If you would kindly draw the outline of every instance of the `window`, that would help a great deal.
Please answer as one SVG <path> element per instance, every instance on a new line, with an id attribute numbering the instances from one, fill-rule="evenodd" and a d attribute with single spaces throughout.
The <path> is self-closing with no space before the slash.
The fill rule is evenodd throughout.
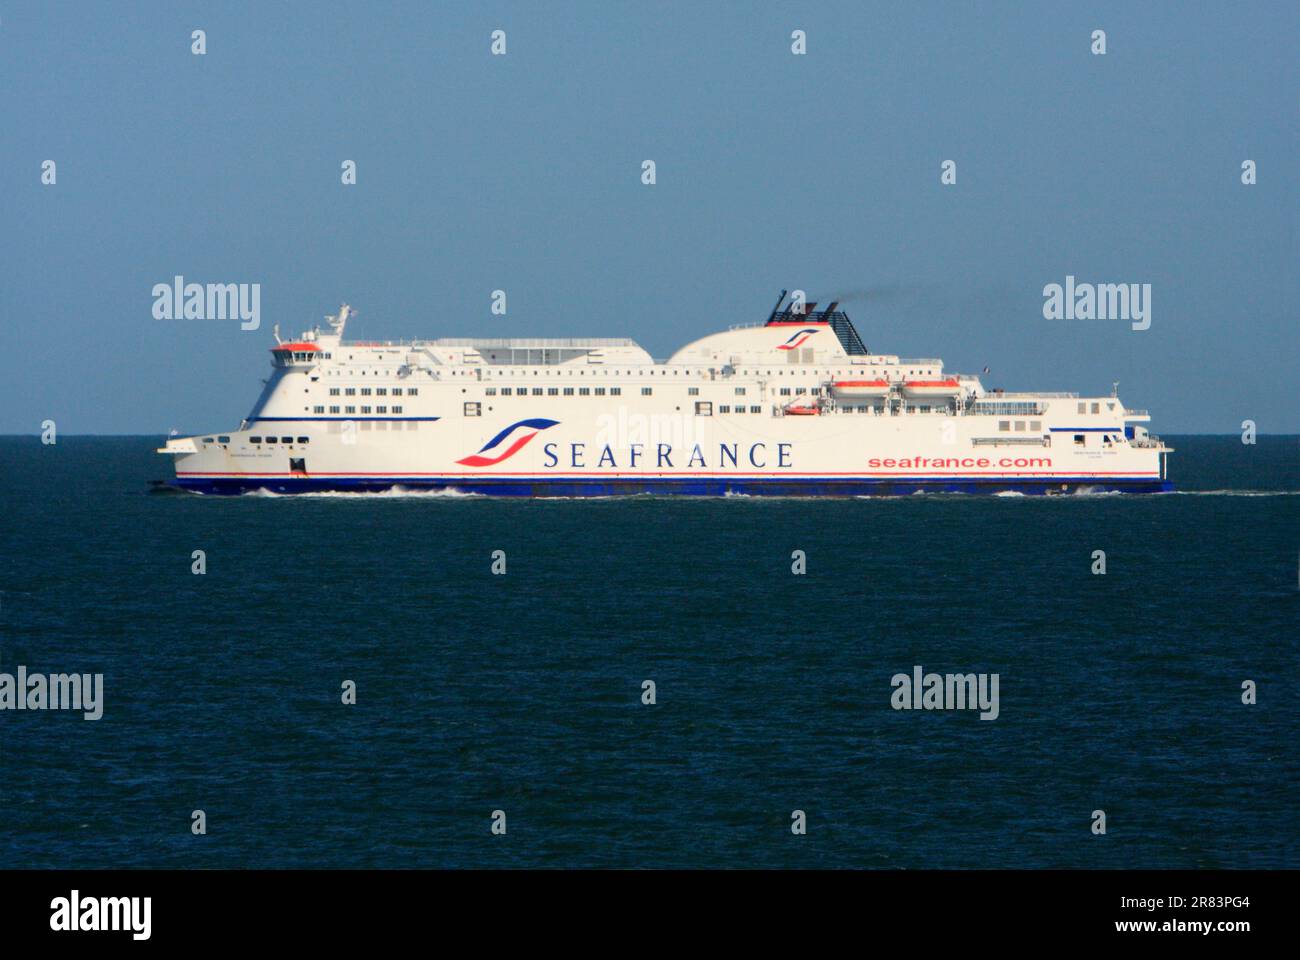
<path id="1" fill-rule="evenodd" d="M 590 394 L 590 388 L 586 387 L 581 387 L 577 389 L 580 396 L 585 396 Z"/>
<path id="2" fill-rule="evenodd" d="M 543 388 L 538 387 L 534 387 L 532 390 L 532 395 L 539 396 L 543 394 Z"/>
<path id="3" fill-rule="evenodd" d="M 778 390 L 780 395 L 785 396 L 791 395 L 792 389 L 788 387 L 783 387 Z"/>
<path id="4" fill-rule="evenodd" d="M 354 396 L 356 392 L 355 388 L 351 387 L 347 387 L 344 392 L 346 396 Z"/>
<path id="5" fill-rule="evenodd" d="M 329 390 L 329 396 L 338 396 L 340 392 L 339 388 L 335 387 L 331 387 Z"/>
<path id="6" fill-rule="evenodd" d="M 370 396 L 372 392 L 371 388 L 367 387 L 362 387 L 360 390 L 360 394 L 363 396 Z"/>
<path id="7" fill-rule="evenodd" d="M 555 396 L 559 395 L 559 388 L 551 387 L 546 390 L 548 396 Z"/>
<path id="8" fill-rule="evenodd" d="M 345 408 L 345 414 L 355 414 L 356 410 L 356 407 L 352 405 L 347 405 Z"/>
<path id="9" fill-rule="evenodd" d="M 757 414 L 761 412 L 761 407 L 757 405 L 750 405 L 750 414 Z"/>
<path id="10" fill-rule="evenodd" d="M 1041 432 L 1041 421 L 1030 421 L 1030 430 L 1034 432 Z"/>
<path id="11" fill-rule="evenodd" d="M 697 416 L 712 416 L 712 403 L 707 401 L 697 401 L 695 405 L 695 412 Z"/>
<path id="12" fill-rule="evenodd" d="M 746 393 L 746 387 L 736 387 L 734 391 L 735 395 L 740 396 L 744 396 Z"/>
<path id="13" fill-rule="evenodd" d="M 418 388 L 412 387 L 407 389 L 407 396 L 414 396 L 418 395 Z"/>
<path id="14" fill-rule="evenodd" d="M 376 388 L 375 392 L 377 396 L 384 396 L 388 394 L 386 388 L 379 387 L 381 388 Z"/>
<path id="15" fill-rule="evenodd" d="M 481 415 L 481 404 L 478 402 L 471 402 L 464 402 L 464 416 L 469 417 L 477 417 Z"/>
<path id="16" fill-rule="evenodd" d="M 574 395 L 574 387 L 564 387 L 563 390 L 563 396 L 570 396 Z"/>
<path id="17" fill-rule="evenodd" d="M 1094 401 L 1091 406 L 1091 413 L 1095 415 L 1099 414 L 1100 404 Z"/>
<path id="18" fill-rule="evenodd" d="M 313 407 L 313 413 L 318 414 L 325 414 L 325 407 L 322 405 L 317 405 Z"/>
<path id="19" fill-rule="evenodd" d="M 604 396 L 607 390 L 603 387 L 597 387 L 593 389 L 596 396 Z"/>
<path id="20" fill-rule="evenodd" d="M 998 422 L 998 430 L 1001 432 L 1008 432 L 1010 429 L 1010 421 L 1002 420 Z"/>
<path id="21" fill-rule="evenodd" d="M 647 396 L 652 395 L 653 391 L 652 387 L 641 387 L 641 396 Z"/>
<path id="22" fill-rule="evenodd" d="M 1086 438 L 1084 434 L 1074 434 L 1074 444 L 1078 446 L 1084 446 L 1086 442 Z"/>
<path id="23" fill-rule="evenodd" d="M 331 405 L 329 408 L 329 414 L 336 414 L 340 413 L 340 407 L 337 405 Z"/>
<path id="24" fill-rule="evenodd" d="M 508 387 L 503 387 L 501 390 L 501 396 L 512 396 L 512 388 Z"/>
<path id="25" fill-rule="evenodd" d="M 363 405 L 360 409 L 360 414 L 371 414 L 371 407 L 367 405 Z"/>
<path id="26" fill-rule="evenodd" d="M 1077 412 L 1080 414 L 1086 414 L 1087 408 L 1087 404 L 1084 402 L 1079 402 L 1077 406 Z"/>
<path id="27" fill-rule="evenodd" d="M 730 413 L 730 406 L 726 405 L 719 405 L 719 414 L 726 414 Z"/>
<path id="28" fill-rule="evenodd" d="M 611 396 L 617 396 L 621 395 L 621 387 L 611 387 L 609 391 Z"/>
<path id="29" fill-rule="evenodd" d="M 486 387 L 485 390 L 485 396 L 495 396 L 497 392 L 496 387 Z"/>
<path id="30" fill-rule="evenodd" d="M 1017 420 L 1015 423 L 1015 432 L 1024 432 L 1026 425 L 1025 421 L 1021 420 Z"/>
<path id="31" fill-rule="evenodd" d="M 387 407 L 382 405 L 376 407 L 376 414 L 385 414 L 389 411 Z"/>
<path id="32" fill-rule="evenodd" d="M 392 407 L 392 414 L 403 414 L 403 405 L 396 405 Z"/>
<path id="33" fill-rule="evenodd" d="M 309 437 L 301 436 L 296 439 L 299 444 L 305 444 L 309 443 Z"/>
<path id="34" fill-rule="evenodd" d="M 272 444 L 276 443 L 276 437 L 272 436 L 265 437 L 265 442 L 268 444 Z"/>
<path id="35" fill-rule="evenodd" d="M 261 444 L 262 440 L 261 436 L 252 436 L 249 438 L 249 442 L 255 444 Z"/>
<path id="36" fill-rule="evenodd" d="M 399 387 L 394 387 L 391 391 L 391 396 L 399 396 L 403 395 L 403 388 Z"/>
<path id="37" fill-rule="evenodd" d="M 218 436 L 218 442 L 222 444 L 229 444 L 231 440 L 230 436 Z"/>
<path id="38" fill-rule="evenodd" d="M 699 396 L 699 387 L 688 387 L 688 395 L 693 396 Z"/>

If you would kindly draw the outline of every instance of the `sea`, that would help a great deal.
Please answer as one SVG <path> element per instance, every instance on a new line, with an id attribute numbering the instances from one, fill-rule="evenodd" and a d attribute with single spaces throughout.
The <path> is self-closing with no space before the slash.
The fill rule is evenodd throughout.
<path id="1" fill-rule="evenodd" d="M 101 719 L 73 711 L 0 709 L 0 858 L 7 867 L 60 868 L 1300 868 L 1300 437 L 1168 436 L 1174 494 L 1040 497 L 947 494 L 829 500 L 647 497 L 519 500 L 428 493 L 208 496 L 152 490 L 171 465 L 154 451 L 163 437 L 0 437 L 0 672 L 103 674 Z M 923 673 L 998 676 L 997 718 L 972 709 L 897 709 L 895 678 Z"/>

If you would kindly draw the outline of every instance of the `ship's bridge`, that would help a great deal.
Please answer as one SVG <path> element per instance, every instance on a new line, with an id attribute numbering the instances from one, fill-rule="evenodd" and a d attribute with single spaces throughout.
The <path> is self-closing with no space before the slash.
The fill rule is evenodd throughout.
<path id="1" fill-rule="evenodd" d="M 271 349 L 273 366 L 278 367 L 309 366 L 317 364 L 321 359 L 330 359 L 330 352 L 322 350 L 319 344 L 314 342 L 302 341 L 303 342 L 280 343 Z"/>

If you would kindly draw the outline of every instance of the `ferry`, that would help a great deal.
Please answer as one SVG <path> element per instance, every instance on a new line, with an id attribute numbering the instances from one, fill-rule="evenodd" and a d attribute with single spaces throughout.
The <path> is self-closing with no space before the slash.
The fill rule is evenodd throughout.
<path id="1" fill-rule="evenodd" d="M 275 331 L 270 378 L 238 429 L 171 438 L 157 452 L 173 458 L 176 487 L 202 494 L 283 493 L 428 489 L 491 495 L 581 497 L 643 494 L 819 496 L 884 496 L 934 492 L 1056 494 L 1168 491 L 1168 446 L 1147 430 L 1148 412 L 1126 408 L 1117 395 L 1084 397 L 1074 393 L 1011 393 L 984 387 L 979 376 L 946 372 L 940 359 L 910 359 L 870 352 L 839 302 L 820 310 L 783 290 L 766 321 L 708 334 L 658 361 L 630 338 L 450 338 L 393 342 L 345 341 L 350 306 L 287 342 Z"/>

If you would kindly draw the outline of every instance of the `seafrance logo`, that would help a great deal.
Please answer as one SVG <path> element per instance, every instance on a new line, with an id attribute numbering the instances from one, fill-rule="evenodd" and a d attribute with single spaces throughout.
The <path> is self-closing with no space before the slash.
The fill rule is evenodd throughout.
<path id="1" fill-rule="evenodd" d="M 776 349 L 786 351 L 795 349 L 799 347 L 810 337 L 818 332 L 818 328 L 804 328 L 794 333 L 784 344 L 776 346 Z"/>
<path id="2" fill-rule="evenodd" d="M 495 465 L 511 458 L 527 445 L 537 434 L 558 424 L 558 421 L 541 418 L 533 418 L 519 421 L 506 427 L 475 454 L 455 462 L 468 466 L 479 467 Z M 495 456 L 487 455 L 513 435 L 514 439 L 504 451 Z"/>

